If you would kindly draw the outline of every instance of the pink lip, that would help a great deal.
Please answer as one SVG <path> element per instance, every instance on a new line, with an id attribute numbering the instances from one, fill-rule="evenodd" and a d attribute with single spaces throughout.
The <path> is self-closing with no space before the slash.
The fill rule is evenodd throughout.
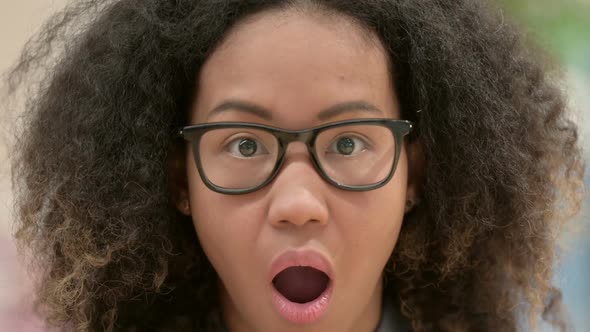
<path id="1" fill-rule="evenodd" d="M 330 263 L 324 256 L 317 252 L 312 250 L 291 250 L 284 253 L 275 259 L 271 265 L 270 274 L 270 286 L 272 290 L 272 302 L 279 314 L 289 322 L 297 324 L 310 324 L 320 319 L 322 315 L 326 312 L 332 296 L 333 286 L 332 268 Z M 294 266 L 309 266 L 326 273 L 330 279 L 328 286 L 324 292 L 319 297 L 312 301 L 307 303 L 299 303 L 291 302 L 275 289 L 272 281 L 276 275 L 285 269 Z"/>

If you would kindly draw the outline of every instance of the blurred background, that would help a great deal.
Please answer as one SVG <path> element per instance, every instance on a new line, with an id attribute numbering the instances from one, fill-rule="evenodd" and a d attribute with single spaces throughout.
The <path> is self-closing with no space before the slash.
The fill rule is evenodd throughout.
<path id="1" fill-rule="evenodd" d="M 585 154 L 585 158 L 588 162 L 585 184 L 590 189 L 590 129 L 590 0 L 563 0 L 559 1 L 543 0 L 499 0 L 507 14 L 519 22 L 525 31 L 553 55 L 564 67 L 568 85 L 567 89 L 572 110 L 576 112 Z M 565 236 L 563 240 L 564 249 L 563 258 L 558 268 L 558 273 L 555 278 L 556 284 L 562 288 L 563 296 L 576 331 L 581 332 L 590 332 L 590 234 L 587 227 L 590 216 L 590 196 L 587 195 L 580 218 L 585 222 L 586 228 L 575 231 Z"/>
<path id="2" fill-rule="evenodd" d="M 528 35 L 550 51 L 553 56 L 564 68 L 570 105 L 579 125 L 586 160 L 590 160 L 590 61 L 590 0 L 499 0 L 505 16 L 519 23 Z M 0 142 L 0 331 L 44 331 L 40 322 L 33 317 L 29 305 L 31 295 L 29 279 L 12 241 L 10 178 L 8 167 L 8 151 L 5 142 Z M 587 228 L 579 228 L 563 237 L 565 248 L 555 279 L 556 284 L 561 287 L 574 328 L 579 332 L 590 332 L 590 235 Z M 66 4 L 67 0 L 22 0 L 16 1 L 0 0 L 0 73 L 5 72 L 14 62 L 28 38 L 39 29 L 43 21 L 54 12 L 62 8 Z M 588 220 L 590 216 L 590 200 L 588 194 L 579 220 Z M 1 116 L 0 128 L 10 134 L 10 122 Z M 590 188 L 590 174 L 586 174 L 585 184 Z"/>

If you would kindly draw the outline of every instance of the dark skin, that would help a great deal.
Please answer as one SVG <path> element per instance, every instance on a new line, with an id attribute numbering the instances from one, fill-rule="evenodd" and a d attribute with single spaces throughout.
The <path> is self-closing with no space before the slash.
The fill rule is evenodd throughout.
<path id="1" fill-rule="evenodd" d="M 559 290 L 552 285 L 557 246 L 554 235 L 580 208 L 584 168 L 575 125 L 568 119 L 565 101 L 546 62 L 498 12 L 481 1 L 297 1 L 290 3 L 277 0 L 235 1 L 202 0 L 154 1 L 120 0 L 106 6 L 104 1 L 79 2 L 52 20 L 23 53 L 8 81 L 16 94 L 30 91 L 14 150 L 13 169 L 17 238 L 21 246 L 30 250 L 33 265 L 39 272 L 37 295 L 40 311 L 49 324 L 64 330 L 178 330 L 217 331 L 223 322 L 217 273 L 195 231 L 192 219 L 179 211 L 177 201 L 183 197 L 178 188 L 187 188 L 186 175 L 186 144 L 175 135 L 179 126 L 188 125 L 193 105 L 198 102 L 198 73 L 235 25 L 255 14 L 275 10 L 321 13 L 327 17 L 347 17 L 380 42 L 399 107 L 399 117 L 418 124 L 406 144 L 406 163 L 424 166 L 407 168 L 408 184 L 415 189 L 414 207 L 405 213 L 395 248 L 385 263 L 382 295 L 392 300 L 415 331 L 516 331 L 521 323 L 550 317 L 555 328 L 564 329 L 565 317 L 561 314 Z M 65 49 L 58 66 L 49 66 L 52 52 Z M 38 69 L 47 74 L 39 86 Z M 524 303 L 529 312 L 514 310 Z"/>

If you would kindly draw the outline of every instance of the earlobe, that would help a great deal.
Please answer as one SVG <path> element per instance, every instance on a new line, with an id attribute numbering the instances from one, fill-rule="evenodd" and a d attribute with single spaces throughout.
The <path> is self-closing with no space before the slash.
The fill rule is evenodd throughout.
<path id="1" fill-rule="evenodd" d="M 417 139 L 407 145 L 406 144 L 408 159 L 408 174 L 406 196 L 405 213 L 409 212 L 420 204 L 425 173 L 425 156 L 421 140 Z"/>
<path id="2" fill-rule="evenodd" d="M 190 199 L 187 188 L 178 184 L 173 190 L 172 195 L 174 202 L 174 204 L 178 211 L 187 216 L 191 215 Z"/>
<path id="3" fill-rule="evenodd" d="M 408 213 L 414 206 L 414 201 L 411 199 L 407 199 L 405 203 L 405 206 L 404 213 Z"/>
<path id="4" fill-rule="evenodd" d="M 169 182 L 169 191 L 171 195 L 171 199 L 178 211 L 187 216 L 191 215 L 190 201 L 188 191 L 188 182 L 186 172 L 186 167 L 185 163 L 184 150 L 182 145 L 173 145 L 170 150 L 169 157 L 167 163 L 167 169 Z"/>
<path id="5" fill-rule="evenodd" d="M 404 213 L 408 213 L 409 212 L 420 203 L 420 199 L 415 199 L 409 198 L 411 199 L 407 199 L 405 205 L 405 209 Z"/>
<path id="6" fill-rule="evenodd" d="M 191 216 L 190 200 L 188 199 L 188 195 L 182 194 L 183 198 L 180 199 L 176 201 L 176 206 L 179 211 L 183 214 L 187 216 Z"/>

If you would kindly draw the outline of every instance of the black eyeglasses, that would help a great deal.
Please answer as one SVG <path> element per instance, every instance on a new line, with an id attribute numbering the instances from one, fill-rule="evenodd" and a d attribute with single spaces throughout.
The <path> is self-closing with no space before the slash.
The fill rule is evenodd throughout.
<path id="1" fill-rule="evenodd" d="M 363 191 L 375 189 L 384 185 L 392 178 L 398 162 L 404 136 L 411 132 L 413 125 L 409 120 L 380 119 L 358 119 L 335 122 L 307 129 L 293 131 L 254 123 L 236 122 L 218 122 L 193 125 L 184 127 L 179 130 L 179 135 L 191 143 L 196 165 L 203 182 L 213 191 L 225 194 L 243 194 L 255 191 L 270 183 L 281 169 L 288 144 L 292 142 L 303 142 L 307 147 L 315 168 L 324 180 L 341 189 L 356 191 Z"/>

